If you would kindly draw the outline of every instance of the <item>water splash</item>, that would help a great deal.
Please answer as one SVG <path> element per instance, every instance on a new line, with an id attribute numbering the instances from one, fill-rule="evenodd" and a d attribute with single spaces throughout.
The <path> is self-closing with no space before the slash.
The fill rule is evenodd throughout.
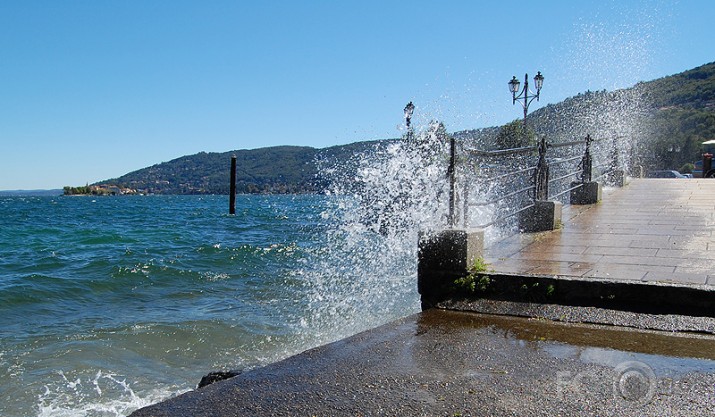
<path id="1" fill-rule="evenodd" d="M 557 135 L 547 132 L 549 140 L 565 141 L 581 139 L 588 133 L 595 139 L 616 139 L 615 148 L 626 171 L 634 173 L 649 155 L 653 133 L 653 104 L 646 87 L 642 82 L 662 75 L 661 70 L 667 55 L 664 48 L 665 39 L 669 38 L 672 27 L 673 3 L 660 0 L 647 0 L 638 5 L 614 1 L 602 2 L 572 26 L 572 38 L 565 43 L 560 67 L 554 68 L 555 77 L 572 80 L 571 84 L 584 86 L 580 93 L 564 102 L 575 106 L 568 115 L 553 118 L 554 112 L 545 112 L 553 117 L 540 121 L 538 125 L 543 126 L 550 121 L 553 128 L 543 130 L 561 130 Z M 595 152 L 611 152 L 614 142 L 594 144 Z"/>
<path id="2" fill-rule="evenodd" d="M 321 215 L 326 224 L 324 244 L 318 252 L 311 268 L 304 271 L 306 275 L 308 306 L 312 314 L 301 323 L 308 328 L 332 328 L 329 338 L 354 333 L 418 311 L 419 301 L 416 286 L 417 232 L 446 226 L 448 205 L 446 172 L 448 160 L 448 143 L 446 131 L 442 124 L 434 122 L 417 132 L 410 131 L 400 140 L 384 141 L 373 145 L 343 162 L 324 160 L 320 162 L 320 172 L 329 184 L 326 192 L 330 197 Z"/>

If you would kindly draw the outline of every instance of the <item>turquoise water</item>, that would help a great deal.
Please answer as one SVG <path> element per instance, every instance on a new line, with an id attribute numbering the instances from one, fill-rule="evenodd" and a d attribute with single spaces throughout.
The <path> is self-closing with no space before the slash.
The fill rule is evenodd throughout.
<path id="1" fill-rule="evenodd" d="M 416 290 L 416 232 L 400 236 L 378 234 L 345 220 L 347 201 L 323 196 L 238 196 L 236 216 L 228 215 L 227 196 L 137 196 L 129 197 L 0 197 L 0 416 L 124 416 L 135 409 L 194 388 L 201 376 L 212 370 L 248 368 L 265 364 L 417 311 L 419 306 Z"/>

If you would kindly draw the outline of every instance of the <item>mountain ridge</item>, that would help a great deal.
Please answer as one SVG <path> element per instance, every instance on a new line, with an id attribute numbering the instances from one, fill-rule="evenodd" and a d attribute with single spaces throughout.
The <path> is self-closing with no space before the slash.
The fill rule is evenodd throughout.
<path id="1" fill-rule="evenodd" d="M 537 134 L 547 135 L 550 141 L 567 141 L 597 132 L 602 135 L 627 136 L 640 147 L 639 152 L 648 156 L 637 161 L 648 169 L 676 169 L 698 159 L 701 141 L 715 138 L 715 63 L 709 63 L 683 72 L 650 81 L 640 82 L 629 88 L 613 91 L 588 91 L 536 110 L 527 116 L 527 124 Z M 327 180 L 319 176 L 318 165 L 321 160 L 323 165 L 343 163 L 357 154 L 398 139 L 393 138 L 320 148 L 287 145 L 264 148 L 193 154 L 184 156 L 125 174 L 117 178 L 97 182 L 91 186 L 119 193 L 125 192 L 163 194 L 228 194 L 230 162 L 231 155 L 237 156 L 237 192 L 255 194 L 315 193 L 324 190 Z M 456 138 L 482 148 L 493 147 L 499 135 L 511 125 L 522 122 L 517 119 L 506 126 L 466 130 L 451 133 Z"/>

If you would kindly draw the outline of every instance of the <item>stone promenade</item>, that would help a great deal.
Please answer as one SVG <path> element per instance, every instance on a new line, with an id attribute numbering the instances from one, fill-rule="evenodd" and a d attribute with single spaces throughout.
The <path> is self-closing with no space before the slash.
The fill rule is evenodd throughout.
<path id="1" fill-rule="evenodd" d="M 601 202 L 592 206 L 564 206 L 561 226 L 559 230 L 534 234 L 522 234 L 509 237 L 486 248 L 485 258 L 495 272 L 508 274 L 590 278 L 614 280 L 635 280 L 645 282 L 666 282 L 682 284 L 715 284 L 715 181 L 706 179 L 636 179 L 625 187 L 605 191 Z"/>
<path id="2" fill-rule="evenodd" d="M 132 417 L 344 416 L 410 416 L 479 417 L 566 416 L 673 417 L 714 415 L 715 338 L 659 332 L 644 332 L 628 329 L 485 315 L 432 309 L 303 353 L 274 364 L 244 372 L 240 375 L 136 411 Z"/>

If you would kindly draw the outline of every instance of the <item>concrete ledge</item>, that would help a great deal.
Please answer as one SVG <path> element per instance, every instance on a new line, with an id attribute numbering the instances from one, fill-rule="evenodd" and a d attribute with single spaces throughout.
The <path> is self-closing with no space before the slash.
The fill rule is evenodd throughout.
<path id="1" fill-rule="evenodd" d="M 570 194 L 570 204 L 575 205 L 585 205 L 598 203 L 602 198 L 602 187 L 600 183 L 593 181 L 584 183 L 578 188 L 573 189 Z M 574 187 L 580 183 L 571 183 L 571 187 Z"/>
<path id="2" fill-rule="evenodd" d="M 598 325 L 615 326 L 628 329 L 647 330 L 671 332 L 698 333 L 715 335 L 715 318 L 707 317 L 697 317 L 672 314 L 659 314 L 639 313 L 586 306 L 565 306 L 554 304 L 545 304 L 487 299 L 462 299 L 456 298 L 437 303 L 437 308 L 454 311 L 479 313 L 492 315 L 522 317 L 532 319 L 542 319 L 557 322 L 579 324 L 585 323 Z"/>
<path id="3" fill-rule="evenodd" d="M 533 233 L 557 229 L 561 221 L 563 204 L 555 201 L 536 201 L 534 206 L 530 209 L 522 212 L 519 218 L 519 230 L 526 233 Z"/>

